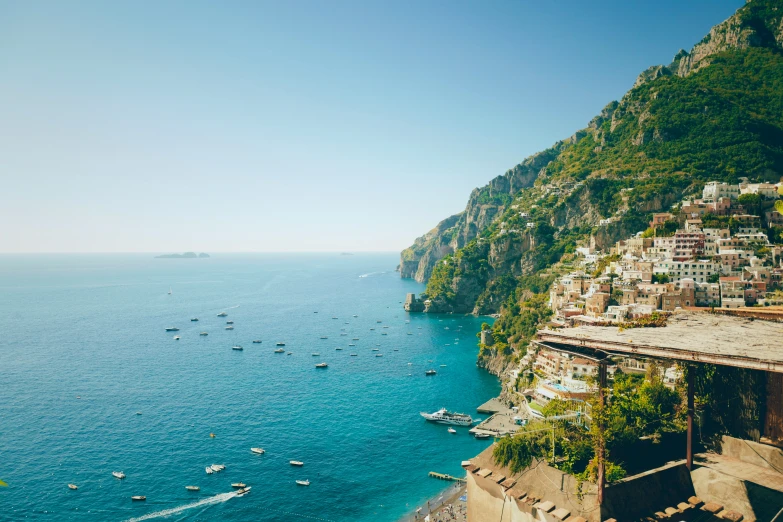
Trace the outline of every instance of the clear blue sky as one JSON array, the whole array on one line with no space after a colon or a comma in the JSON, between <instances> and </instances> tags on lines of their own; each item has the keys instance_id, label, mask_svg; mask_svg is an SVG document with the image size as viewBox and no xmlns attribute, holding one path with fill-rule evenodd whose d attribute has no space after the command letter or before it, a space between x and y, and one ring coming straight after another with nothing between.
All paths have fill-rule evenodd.
<instances>
[{"instance_id":1,"label":"clear blue sky","mask_svg":"<svg viewBox=\"0 0 783 522\"><path fill-rule=\"evenodd\" d=\"M0 2L0 252L255 251L320 251L399 250L447 216L462 210L471 190L584 126L605 104L627 92L639 72L651 65L669 62L679 48L689 48L744 3L740 0L447 2L443 1L217 1L49 2Z\"/></svg>"}]
</instances>

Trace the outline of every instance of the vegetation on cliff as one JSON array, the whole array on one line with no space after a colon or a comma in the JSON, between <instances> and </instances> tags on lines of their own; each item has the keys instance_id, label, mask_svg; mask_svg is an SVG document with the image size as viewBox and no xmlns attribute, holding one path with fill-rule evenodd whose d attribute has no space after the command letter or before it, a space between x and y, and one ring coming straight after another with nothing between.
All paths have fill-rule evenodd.
<instances>
[{"instance_id":1,"label":"vegetation on cliff","mask_svg":"<svg viewBox=\"0 0 783 522\"><path fill-rule=\"evenodd\" d=\"M754 181L778 181L783 171L783 6L780 0L755 0L742 7L733 17L716 27L689 53L680 51L671 65L645 71L622 100L608 104L583 130L528 159L472 194L465 211L438 226L439 233L431 233L403 253L403 260L420 280L429 280L426 292L431 312L500 313L493 330L516 350L523 350L536 325L549 318L544 305L553 265L591 239L601 249L646 228L652 213L667 210L683 197L698 196L705 181L716 180L737 183L742 176Z\"/></svg>"}]
</instances>

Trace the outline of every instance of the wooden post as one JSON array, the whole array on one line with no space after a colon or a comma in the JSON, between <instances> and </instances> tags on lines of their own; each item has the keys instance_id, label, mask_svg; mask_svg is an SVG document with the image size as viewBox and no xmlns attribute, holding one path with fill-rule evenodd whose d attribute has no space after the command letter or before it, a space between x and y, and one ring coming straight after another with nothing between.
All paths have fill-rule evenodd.
<instances>
[{"instance_id":1,"label":"wooden post","mask_svg":"<svg viewBox=\"0 0 783 522\"><path fill-rule=\"evenodd\" d=\"M599 449L597 457L598 462L597 477L597 483L598 489L597 496L598 504L602 505L604 500L605 480L605 442L603 439L603 434L604 428L603 423L599 421L600 422L598 427L601 433L602 440ZM601 416L605 413L603 411L605 404L604 388L607 386L607 365L604 359L599 362L599 407L602 409Z\"/></svg>"},{"instance_id":2,"label":"wooden post","mask_svg":"<svg viewBox=\"0 0 783 522\"><path fill-rule=\"evenodd\" d=\"M687 431L686 454L686 465L689 471L692 471L693 465L693 431L694 409L694 366L689 366L687 376Z\"/></svg>"}]
</instances>

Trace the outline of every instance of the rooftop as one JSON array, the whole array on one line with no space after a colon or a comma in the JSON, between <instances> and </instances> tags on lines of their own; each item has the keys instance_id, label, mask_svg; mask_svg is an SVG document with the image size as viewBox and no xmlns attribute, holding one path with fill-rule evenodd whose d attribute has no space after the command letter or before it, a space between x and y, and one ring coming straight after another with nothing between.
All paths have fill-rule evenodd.
<instances>
[{"instance_id":1,"label":"rooftop","mask_svg":"<svg viewBox=\"0 0 783 522\"><path fill-rule=\"evenodd\" d=\"M635 328L623 330L613 326L582 326L557 330L539 330L536 337L540 344L564 344L578 349L585 348L618 354L626 354L723 365L777 372L783 372L783 324L777 322L692 311L677 312L669 318L667 326L655 328Z\"/></svg>"}]
</instances>

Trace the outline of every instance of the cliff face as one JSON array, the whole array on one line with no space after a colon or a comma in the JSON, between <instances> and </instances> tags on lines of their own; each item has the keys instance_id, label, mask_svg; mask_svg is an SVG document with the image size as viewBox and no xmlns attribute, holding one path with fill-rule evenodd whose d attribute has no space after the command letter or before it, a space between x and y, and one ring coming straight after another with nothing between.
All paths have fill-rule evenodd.
<instances>
[{"instance_id":1,"label":"cliff face","mask_svg":"<svg viewBox=\"0 0 783 522\"><path fill-rule=\"evenodd\" d=\"M413 245L401 253L401 277L414 279L420 282L427 282L437 261L461 248L474 239L506 209L512 195L525 188L531 187L543 168L557 155L557 150L562 144L553 147L530 157L504 174L493 179L485 187L474 189L463 212L447 218L426 234L416 239Z\"/></svg>"}]
</instances>

